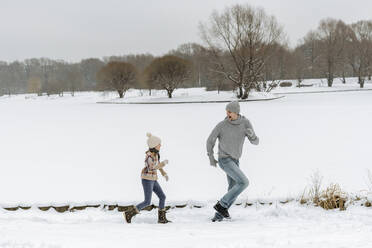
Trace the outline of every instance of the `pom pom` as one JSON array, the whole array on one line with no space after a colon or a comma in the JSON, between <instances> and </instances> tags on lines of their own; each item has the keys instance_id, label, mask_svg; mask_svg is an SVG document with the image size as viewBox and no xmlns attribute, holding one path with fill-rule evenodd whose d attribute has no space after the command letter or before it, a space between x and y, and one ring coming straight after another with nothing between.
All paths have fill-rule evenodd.
<instances>
[{"instance_id":1,"label":"pom pom","mask_svg":"<svg viewBox=\"0 0 372 248\"><path fill-rule=\"evenodd\" d=\"M146 137L150 137L149 138L153 135L150 133L145 134L148 136Z\"/></svg>"}]
</instances>

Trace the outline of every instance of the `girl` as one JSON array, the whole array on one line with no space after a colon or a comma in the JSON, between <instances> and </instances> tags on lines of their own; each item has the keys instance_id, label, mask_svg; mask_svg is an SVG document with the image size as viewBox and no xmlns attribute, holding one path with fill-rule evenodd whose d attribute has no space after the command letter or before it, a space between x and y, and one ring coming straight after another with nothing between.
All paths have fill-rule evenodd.
<instances>
[{"instance_id":1,"label":"girl","mask_svg":"<svg viewBox=\"0 0 372 248\"><path fill-rule=\"evenodd\" d=\"M166 217L165 205L165 201L166 197L162 190L162 189L157 180L157 171L158 169L168 182L169 178L163 168L167 163L168 165L168 160L164 160L163 162L159 162L160 160L160 155L159 153L161 145L161 141L159 137L154 136L150 133L146 133L148 138L147 143L149 148L146 152L145 162L145 166L142 170L141 175L144 192L145 200L136 206L131 206L124 212L124 216L127 222L127 223L131 223L131 219L143 209L151 204L152 191L158 196L159 200L158 223L162 223L164 224L170 222Z\"/></svg>"}]
</instances>

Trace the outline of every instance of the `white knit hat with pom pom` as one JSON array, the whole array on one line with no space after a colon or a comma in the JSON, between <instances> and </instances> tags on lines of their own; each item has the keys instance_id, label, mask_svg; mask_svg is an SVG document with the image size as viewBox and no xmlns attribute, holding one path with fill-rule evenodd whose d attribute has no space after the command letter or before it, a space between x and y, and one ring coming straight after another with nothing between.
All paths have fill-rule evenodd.
<instances>
[{"instance_id":1,"label":"white knit hat with pom pom","mask_svg":"<svg viewBox=\"0 0 372 248\"><path fill-rule=\"evenodd\" d=\"M153 148L160 144L161 144L161 139L159 137L155 136L150 133L147 133L147 138L148 136L147 143L149 148Z\"/></svg>"}]
</instances>

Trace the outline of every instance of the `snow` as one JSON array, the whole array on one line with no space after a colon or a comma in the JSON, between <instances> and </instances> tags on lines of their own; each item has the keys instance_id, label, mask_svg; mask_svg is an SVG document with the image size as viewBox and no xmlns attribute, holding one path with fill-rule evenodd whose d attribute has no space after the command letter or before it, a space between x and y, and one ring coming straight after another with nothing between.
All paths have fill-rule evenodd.
<instances>
[{"instance_id":1,"label":"snow","mask_svg":"<svg viewBox=\"0 0 372 248\"><path fill-rule=\"evenodd\" d=\"M366 208L353 207L345 211L326 211L319 208L305 207L295 203L267 206L256 205L245 208L241 206L233 206L231 210L232 220L219 223L212 223L208 220L213 213L211 204L204 208L177 208L169 210L168 217L173 223L165 225L155 224L157 220L157 213L144 211L133 219L133 223L129 225L123 223L122 213L94 209L65 214L57 213L53 210L45 212L35 210L12 212L0 211L0 247L12 248L17 247L124 247L214 247L218 248L265 247L312 247L316 248L323 247L371 247L372 217L371 210Z\"/></svg>"},{"instance_id":2,"label":"snow","mask_svg":"<svg viewBox=\"0 0 372 248\"><path fill-rule=\"evenodd\" d=\"M354 78L346 78L346 82L344 85L339 77L334 79L332 87L328 87L326 79L304 79L301 83L301 85L307 85L312 87L295 87L299 84L297 80L281 80L281 82L291 82L293 86L289 87L278 87L273 89L271 93L281 94L304 93L316 92L345 91L371 90L372 90L372 81L366 79L363 90L358 83L358 78L352 77Z\"/></svg>"},{"instance_id":3,"label":"snow","mask_svg":"<svg viewBox=\"0 0 372 248\"><path fill-rule=\"evenodd\" d=\"M209 165L204 142L213 128L225 115L225 103L151 105L131 104L97 104L97 102L123 102L113 92L104 94L92 92L76 93L75 97L21 95L0 97L0 222L0 247L121 247L125 245L131 247L247 247L371 247L372 215L371 208L359 206L372 199L368 170L372 169L370 161L370 149L372 117L372 91L313 94L297 94L270 101L241 102L241 113L250 119L260 139L260 146L253 146L246 142L240 163L251 184L236 202L244 203L231 209L232 221L212 224L209 220L213 213L213 205L226 191L227 184L224 172ZM97 208L88 208L82 211L58 213L53 208L44 212L36 207L44 206L125 205L135 204L144 199L140 179L146 145L146 135L149 131L163 139L161 157L171 162L165 168L171 181L159 180L167 196L166 205L174 206L188 203L187 208L171 208L167 216L175 223L168 225L156 225L156 210L142 213L135 218L132 225L124 224L121 212ZM323 177L323 185L337 182L346 193L364 196L360 203L350 205L346 211L327 211L293 201L287 204L279 204L289 199L298 199L310 182L310 176L317 170ZM225 100L234 99L233 93L223 92L219 95L199 89L183 89L175 92L175 101ZM138 90L132 90L125 96L132 101L165 101L164 92L156 92L150 99ZM32 206L31 210L6 211L3 207ZM358 85L348 86L336 85L334 89L358 89ZM268 95L256 95L258 100ZM293 87L284 92L299 90ZM158 204L155 195L152 203ZM251 206L244 208L246 201ZM189 208L194 205L202 208Z\"/></svg>"},{"instance_id":4,"label":"snow","mask_svg":"<svg viewBox=\"0 0 372 248\"><path fill-rule=\"evenodd\" d=\"M50 205L112 203L128 204L142 200L143 195L139 176L146 148L146 132L151 132L163 139L162 159L168 158L170 162L166 169L170 178L169 182L160 179L169 203L178 202L215 200L225 192L226 185L224 172L209 166L204 143L212 129L225 115L225 103L161 105L119 105L95 104L102 99L110 99L112 95L103 96L98 93L78 93L75 97L67 96L39 97L22 96L3 97L0 101L1 122L0 163L4 169L0 175L1 204L46 206ZM369 145L372 135L369 131L372 121L371 91L300 95L290 95L274 101L241 103L241 112L250 119L261 141L258 147L246 143L240 165L250 181L250 185L241 198L285 198L298 197L307 185L311 174L318 169L324 179L324 183L339 183L346 192L353 192L368 189L367 170L371 168L369 156Z\"/></svg>"},{"instance_id":5,"label":"snow","mask_svg":"<svg viewBox=\"0 0 372 248\"><path fill-rule=\"evenodd\" d=\"M99 103L183 103L216 102L227 102L237 100L235 93L223 91L219 92L215 91L207 91L203 88L189 88L187 89L180 89L176 90L171 98L164 94L164 91L158 90L153 90L150 96L148 91L129 90L127 96L121 99L119 98L110 99ZM261 100L271 100L279 97L271 93L259 92L250 92L248 101Z\"/></svg>"}]
</instances>

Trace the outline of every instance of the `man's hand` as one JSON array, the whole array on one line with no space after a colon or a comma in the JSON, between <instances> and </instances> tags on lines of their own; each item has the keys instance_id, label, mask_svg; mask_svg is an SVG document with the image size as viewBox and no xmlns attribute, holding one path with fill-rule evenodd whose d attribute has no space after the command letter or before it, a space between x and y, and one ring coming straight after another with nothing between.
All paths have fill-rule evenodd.
<instances>
[{"instance_id":1,"label":"man's hand","mask_svg":"<svg viewBox=\"0 0 372 248\"><path fill-rule=\"evenodd\" d=\"M215 159L213 155L211 156L209 156L210 164L211 166L216 167L217 167L217 165L218 161Z\"/></svg>"},{"instance_id":2,"label":"man's hand","mask_svg":"<svg viewBox=\"0 0 372 248\"><path fill-rule=\"evenodd\" d=\"M254 131L250 128L247 128L246 130L246 134L251 144L256 145L260 144L259 143L259 138L255 135Z\"/></svg>"}]
</instances>

